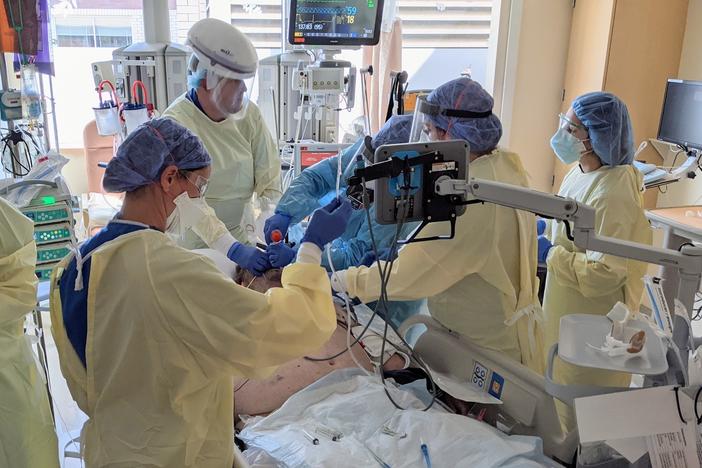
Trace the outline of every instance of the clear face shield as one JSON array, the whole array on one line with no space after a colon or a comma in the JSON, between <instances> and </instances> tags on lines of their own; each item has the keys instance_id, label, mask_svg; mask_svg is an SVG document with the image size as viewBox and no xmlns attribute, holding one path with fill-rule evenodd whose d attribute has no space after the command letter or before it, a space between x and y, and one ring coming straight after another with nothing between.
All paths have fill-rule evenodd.
<instances>
[{"instance_id":1,"label":"clear face shield","mask_svg":"<svg viewBox=\"0 0 702 468\"><path fill-rule=\"evenodd\" d=\"M409 143L431 141L430 134L434 126L430 117L433 116L438 116L441 110L440 106L429 103L424 95L417 99L414 112L412 124L410 132Z\"/></svg>"},{"instance_id":2,"label":"clear face shield","mask_svg":"<svg viewBox=\"0 0 702 468\"><path fill-rule=\"evenodd\" d=\"M416 103L410 135L409 143L436 141L441 140L444 133L450 133L450 119L471 118L485 118L492 116L492 110L481 112L471 111L459 109L445 108L433 103L429 102L426 97L419 97ZM436 126L436 123L439 119L448 121L448 128L444 129Z\"/></svg>"},{"instance_id":3,"label":"clear face shield","mask_svg":"<svg viewBox=\"0 0 702 468\"><path fill-rule=\"evenodd\" d=\"M246 113L247 108L251 98L251 92L255 83L255 75L249 78L244 79L224 78L213 72L208 71L207 76L207 85L208 89L212 90L212 96L221 110L236 119L243 118Z\"/></svg>"}]
</instances>

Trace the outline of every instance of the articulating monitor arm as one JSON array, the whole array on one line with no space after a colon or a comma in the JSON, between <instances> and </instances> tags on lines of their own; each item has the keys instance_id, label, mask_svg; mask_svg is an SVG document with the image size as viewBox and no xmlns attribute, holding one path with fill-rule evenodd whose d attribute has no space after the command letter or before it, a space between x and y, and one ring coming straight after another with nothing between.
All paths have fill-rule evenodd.
<instances>
[{"instance_id":1,"label":"articulating monitor arm","mask_svg":"<svg viewBox=\"0 0 702 468\"><path fill-rule=\"evenodd\" d=\"M580 248L654 264L677 268L680 273L680 283L677 297L689 314L693 311L695 295L699 288L702 275L702 248L685 245L679 252L640 244L610 237L600 236L595 232L595 210L591 207L574 200L513 185L473 178L468 181L445 178L437 181L434 189L438 195L464 195L478 200L497 204L534 213L546 218L572 223L572 240ZM687 355L685 351L691 349L690 329L686 319L674 314L674 328L673 343ZM686 360L681 364L687 366Z\"/></svg>"}]
</instances>

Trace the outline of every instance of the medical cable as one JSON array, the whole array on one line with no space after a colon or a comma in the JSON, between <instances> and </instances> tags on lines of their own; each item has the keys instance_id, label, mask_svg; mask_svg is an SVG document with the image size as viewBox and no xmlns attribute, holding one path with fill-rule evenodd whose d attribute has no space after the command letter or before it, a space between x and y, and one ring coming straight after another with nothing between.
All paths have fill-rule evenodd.
<instances>
[{"instance_id":1,"label":"medical cable","mask_svg":"<svg viewBox=\"0 0 702 468\"><path fill-rule=\"evenodd\" d=\"M382 468L390 468L392 467L383 460L365 444L366 443L361 442L362 444L371 455Z\"/></svg>"},{"instance_id":2,"label":"medical cable","mask_svg":"<svg viewBox=\"0 0 702 468\"><path fill-rule=\"evenodd\" d=\"M304 359L315 362L328 361L342 355L347 351L351 351L352 357L358 366L367 373L357 362L350 348L361 341L378 312L379 308L383 306L385 324L382 338L380 358L380 376L386 395L396 408L404 410L391 396L386 385L384 373L382 369L385 350L385 344L388 340L387 336L388 326L392 328L402 343L406 352L425 372L430 380L432 398L430 402L422 411L427 411L432 407L436 399L437 389L426 364L415 354L412 348L400 334L394 325L388 323L387 310L387 285L397 254L398 241L405 221L409 206L409 188L407 188L400 201L404 208L398 221L396 231L391 244L390 256L391 260L385 263L385 268L382 268L379 259L379 253L376 240L373 231L369 207L364 207L366 214L372 246L381 279L381 295L368 322L353 342L350 344L350 326L347 335L347 348L335 355L323 358L317 358L305 356ZM341 162L340 158L337 167L336 193L339 197L341 170ZM330 251L327 245L327 253L332 275L336 275ZM364 200L368 197L365 178L362 182ZM344 298L347 308L347 312L350 312L350 305L348 301L348 295L344 293ZM350 324L350 317L347 313L347 320Z\"/></svg>"},{"instance_id":3,"label":"medical cable","mask_svg":"<svg viewBox=\"0 0 702 468\"><path fill-rule=\"evenodd\" d=\"M346 332L346 339L347 349L353 361L359 369L361 369L365 374L369 376L371 375L359 362L353 351L351 341L351 327L348 325ZM336 196L340 197L340 181L342 174L342 164L341 151L337 155L337 167L336 190ZM351 316L351 307L349 301L348 295L344 293L343 295L343 299L345 303L346 317L347 324L350 324ZM331 255L331 243L326 244L327 259L332 270L332 274L336 276L336 273ZM381 366L382 364L382 354L381 356Z\"/></svg>"},{"instance_id":4,"label":"medical cable","mask_svg":"<svg viewBox=\"0 0 702 468\"><path fill-rule=\"evenodd\" d=\"M699 398L702 393L702 385L697 391L695 396L694 405L694 409L697 422L697 426L698 425L702 424L702 416L700 416L697 407L698 409L698 404Z\"/></svg>"},{"instance_id":5,"label":"medical cable","mask_svg":"<svg viewBox=\"0 0 702 468\"><path fill-rule=\"evenodd\" d=\"M693 316L692 316L690 320L693 321L697 321L701 319L702 317L702 304L698 307L696 306L702 302L702 295L699 291L695 293L695 297L693 303L692 312L695 312Z\"/></svg>"},{"instance_id":6,"label":"medical cable","mask_svg":"<svg viewBox=\"0 0 702 468\"><path fill-rule=\"evenodd\" d=\"M312 117L310 114L310 119L307 119L306 117L304 125L302 128L302 133L298 138L296 141L300 141L303 137L304 136L306 131L307 131L307 127ZM314 109L312 106L308 106L308 112L310 112L310 113L314 111Z\"/></svg>"},{"instance_id":7,"label":"medical cable","mask_svg":"<svg viewBox=\"0 0 702 468\"><path fill-rule=\"evenodd\" d=\"M387 291L387 285L389 281L389 276L392 271L392 267L396 258L397 241L406 217L409 198L409 189L405 188L406 197L402 196L399 205L403 207L397 225L397 229L390 248L390 261L385 263L384 268L380 265L379 256L370 221L370 212L366 209L366 213L368 220L369 228L371 232L371 241L376 257L376 263L380 272L381 286L381 292L379 302L383 311L383 317L385 322L381 346L380 357L381 363L380 376L382 385L387 397L396 408L403 409L391 396L386 384L384 373L382 367L382 360L385 354L385 347L387 340L389 318L387 304L388 300ZM413 355L412 349L405 343L410 354ZM404 343L404 339L396 333ZM428 371L426 375L430 375ZM364 200L366 195L364 194Z\"/></svg>"},{"instance_id":8,"label":"medical cable","mask_svg":"<svg viewBox=\"0 0 702 468\"><path fill-rule=\"evenodd\" d=\"M297 109L298 111L298 115L296 128L293 142L297 142L300 140L299 136L301 128L302 123L304 104L305 106L304 102L301 102Z\"/></svg>"},{"instance_id":9,"label":"medical cable","mask_svg":"<svg viewBox=\"0 0 702 468\"><path fill-rule=\"evenodd\" d=\"M561 221L564 223L565 227L566 235L569 240L573 242L575 242L575 240L572 234L571 229L570 222L566 220Z\"/></svg>"},{"instance_id":10,"label":"medical cable","mask_svg":"<svg viewBox=\"0 0 702 468\"><path fill-rule=\"evenodd\" d=\"M351 339L351 328L352 327L348 326L346 332L346 349L349 353L352 359L358 368L362 370L367 376L371 375L360 363L354 353L352 348ZM347 323L350 323L350 309L351 311L348 295L344 293L343 297L345 302L346 310L346 319ZM327 250L328 258L331 265L331 257L330 252L331 251ZM382 354L381 356L381 365L382 363Z\"/></svg>"},{"instance_id":11,"label":"medical cable","mask_svg":"<svg viewBox=\"0 0 702 468\"><path fill-rule=\"evenodd\" d=\"M681 422L686 425L687 423L683 416L682 411L680 406L679 395L680 386L676 386L672 389L674 390L677 408L678 415L679 417Z\"/></svg>"},{"instance_id":12,"label":"medical cable","mask_svg":"<svg viewBox=\"0 0 702 468\"><path fill-rule=\"evenodd\" d=\"M350 322L351 316L351 307L347 295L343 293L343 298L345 303L347 328L347 345L345 349L333 355L322 358L304 356L305 360L316 362L330 361L342 355L348 351L351 355L353 361L365 374L370 375L365 368L361 366L351 348L359 343L365 334L376 314L377 309L377 305L371 318L357 337L351 342L350 338L351 332ZM341 167L341 156L339 152L337 163L336 194L339 197L340 189L340 179L342 174ZM325 251L329 265L332 271L331 274L336 276L336 272L331 255L330 243L326 245Z\"/></svg>"},{"instance_id":13,"label":"medical cable","mask_svg":"<svg viewBox=\"0 0 702 468\"><path fill-rule=\"evenodd\" d=\"M316 362L321 362L333 360L350 350L348 348L344 348L343 350L331 356L321 358L306 356L304 356L304 359L309 361ZM365 334L373 320L376 315L377 309L377 305L373 314L367 323L359 334L351 344L352 347L358 344Z\"/></svg>"},{"instance_id":14,"label":"medical cable","mask_svg":"<svg viewBox=\"0 0 702 468\"><path fill-rule=\"evenodd\" d=\"M677 250L680 252L681 252L683 247L687 246L691 247L695 247L695 245L693 243L689 242L685 242L679 246Z\"/></svg>"},{"instance_id":15,"label":"medical cable","mask_svg":"<svg viewBox=\"0 0 702 468\"><path fill-rule=\"evenodd\" d=\"M381 351L379 359L379 364L381 379L384 379L383 370L385 351L385 344L387 340L388 317L387 308L387 294L385 301L379 300L376 304L375 311L368 324L369 325L376 316L379 306L384 310L383 317L385 323L381 346ZM386 265L386 271L379 270L382 278L387 274L387 268L390 267L390 271L396 255L397 242L406 216L402 216L397 225L396 232L391 244L391 255L392 261ZM371 238L371 244L377 260L379 258L378 253L377 244L372 232L372 224L370 221L370 213L367 206L365 207ZM341 161L339 160L337 171L337 197L339 193L341 171ZM363 179L363 200L367 197L365 181ZM360 340L369 326L367 325L359 336ZM411 354L411 347L405 343L407 353ZM344 293L344 297L348 305L348 295ZM330 264L333 271L333 265L330 256L329 259ZM406 206L408 199L401 203ZM403 353L398 348L398 353ZM377 261L378 265L380 269L380 263ZM399 335L395 329L396 334Z\"/></svg>"},{"instance_id":16,"label":"medical cable","mask_svg":"<svg viewBox=\"0 0 702 468\"><path fill-rule=\"evenodd\" d=\"M1 153L3 160L3 169L15 177L23 177L27 175L33 167L32 154L26 140L25 140L21 131L17 130L10 130L8 134L4 136L0 140L4 144ZM8 153L9 148L9 158L11 162L10 169L5 164L4 159ZM24 148L23 152L20 148ZM22 159L24 156L24 164ZM38 149L35 144L35 148Z\"/></svg>"},{"instance_id":17,"label":"medical cable","mask_svg":"<svg viewBox=\"0 0 702 468\"><path fill-rule=\"evenodd\" d=\"M382 303L385 312L384 316L385 324L383 339L381 345L381 363L380 376L383 387L387 397L396 408L402 410L406 409L401 406L393 399L388 390L385 380L385 376L382 367L382 359L384 355L388 326L391 327L401 341L410 357L415 360L422 370L427 374L431 387L431 392L432 398L429 404L421 411L427 411L432 407L436 399L436 387L434 382L431 378L431 374L428 368L421 358L417 356L413 349L395 327L394 325L390 324L387 315L387 304L388 300L387 287L394 263L397 257L397 253L398 239L408 211L409 201L409 187L405 187L405 195L400 201L400 205L404 208L401 212L396 231L391 247L390 256L391 260L385 263L385 268L383 269L380 264L379 255L373 231L370 215L370 210L366 207L366 215L369 228L369 232L381 280L381 294L378 303L379 307ZM363 179L363 199L367 198L365 179Z\"/></svg>"},{"instance_id":18,"label":"medical cable","mask_svg":"<svg viewBox=\"0 0 702 468\"><path fill-rule=\"evenodd\" d=\"M370 65L367 70L368 71L361 70L361 80L362 102L362 106L364 129L366 135L370 134L370 125L369 110L370 106L368 100L368 95L366 77L366 73L371 76L373 75L373 69Z\"/></svg>"},{"instance_id":19,"label":"medical cable","mask_svg":"<svg viewBox=\"0 0 702 468\"><path fill-rule=\"evenodd\" d=\"M386 262L384 271L381 267L379 260L377 263L381 279L381 298L379 302L384 305L386 312L388 299L387 292L387 286L389 279L389 275L392 271L392 267L397 256L397 241L406 218L409 195L409 191L407 190L405 199L401 201L401 206L405 207L401 214L395 236L391 245L390 257L392 261ZM413 349L403 338L394 325L390 324L393 329L410 355L426 373L432 386L432 400L423 411L427 411L434 403L436 399L436 389L435 384L431 378L431 374L423 361L415 354ZM377 244L375 240L370 219L370 212L366 207L366 214L369 226L371 242L377 259L378 257ZM404 409L394 401L387 389L385 382L384 373L381 372L381 379L386 395L397 409ZM381 356L384 356L384 347L387 340L387 328L389 323L386 314L383 340L381 346ZM365 186L365 179L363 182L363 198L367 197Z\"/></svg>"},{"instance_id":20,"label":"medical cable","mask_svg":"<svg viewBox=\"0 0 702 468\"><path fill-rule=\"evenodd\" d=\"M671 170L674 168L678 157L681 153L687 151L683 148L681 148L675 153L673 161L671 166ZM679 148L679 145L678 146Z\"/></svg>"},{"instance_id":21,"label":"medical cable","mask_svg":"<svg viewBox=\"0 0 702 468\"><path fill-rule=\"evenodd\" d=\"M389 262L386 262L385 269L382 269L379 262L375 262L378 266L381 277L381 290L386 288L387 282L395 260L397 248L397 242L404 221L404 217L401 218L392 243L391 254L393 259ZM381 371L380 376L387 396L396 408L404 410L390 395L385 384L384 374L382 372L382 359L384 355L385 342L388 341L387 336L388 323L386 312L384 321L385 325L380 355L381 363ZM391 323L390 326L401 341L406 351L418 364L427 375L431 375L428 369L422 360L418 358L411 347L398 332ZM382 297L376 304L374 311L368 322L350 346L357 344L364 336L378 312L379 307L384 303ZM366 206L366 214L369 226L371 241L376 258L378 257L377 244L375 240L370 219L370 212ZM323 358L316 358L305 356L304 359L315 362L326 361L333 359L343 354L351 348L348 347L335 355ZM432 400L422 411L426 411L433 406L436 399L436 389L434 381L429 379L432 389ZM336 274L333 266L333 262L329 258L332 271L332 275ZM364 199L367 195L365 188L365 180L364 183ZM348 306L348 299L346 294L344 298ZM407 207L408 197L403 204ZM385 290L385 301L387 301L387 294Z\"/></svg>"},{"instance_id":22,"label":"medical cable","mask_svg":"<svg viewBox=\"0 0 702 468\"><path fill-rule=\"evenodd\" d=\"M381 303L379 300L373 309L373 313L368 322L356 337L352 343L348 340L350 333L350 326L347 330L347 348L331 356L321 358L305 356L304 359L314 362L320 362L329 361L342 355L348 351L352 352L351 349L362 340L376 316ZM337 173L335 189L338 197L340 193L340 184L343 173L341 170L341 158L339 154L337 165ZM336 276L336 271L331 256L331 252L328 244L325 250L327 255L328 262L332 271L332 276ZM343 298L346 305L347 315L346 320L350 325L350 316L349 318L350 306L347 294L344 293ZM378 253L376 243L371 229L371 244L377 259ZM397 234L392 244L396 245ZM355 363L355 355L352 354ZM364 372L368 373L363 367ZM381 361L383 356L381 353ZM367 215L369 213L366 209Z\"/></svg>"}]
</instances>

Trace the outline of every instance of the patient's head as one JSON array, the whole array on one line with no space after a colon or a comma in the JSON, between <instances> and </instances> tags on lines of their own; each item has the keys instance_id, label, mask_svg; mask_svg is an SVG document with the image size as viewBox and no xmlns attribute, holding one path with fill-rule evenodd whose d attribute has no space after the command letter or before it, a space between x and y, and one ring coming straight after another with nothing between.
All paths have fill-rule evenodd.
<instances>
[{"instance_id":1,"label":"patient's head","mask_svg":"<svg viewBox=\"0 0 702 468\"><path fill-rule=\"evenodd\" d=\"M264 276L257 277L247 270L237 265L235 273L234 280L236 283L248 288L262 293L273 287L280 287L281 283L282 269L276 268L268 270L262 275Z\"/></svg>"}]
</instances>

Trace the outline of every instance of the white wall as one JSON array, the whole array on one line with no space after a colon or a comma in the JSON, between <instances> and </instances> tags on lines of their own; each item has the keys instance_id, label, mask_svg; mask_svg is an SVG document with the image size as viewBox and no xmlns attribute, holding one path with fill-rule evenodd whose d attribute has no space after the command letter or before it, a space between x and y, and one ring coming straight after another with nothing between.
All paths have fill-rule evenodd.
<instances>
[{"instance_id":1,"label":"white wall","mask_svg":"<svg viewBox=\"0 0 702 468\"><path fill-rule=\"evenodd\" d=\"M108 60L112 60L112 48L55 47L54 52L55 77L53 82L60 141L61 148L83 148L82 134L83 129L88 122L94 119L93 108L99 103L90 66L92 62Z\"/></svg>"},{"instance_id":2,"label":"white wall","mask_svg":"<svg viewBox=\"0 0 702 468\"><path fill-rule=\"evenodd\" d=\"M510 32L505 68L506 72L502 106L500 114L505 132L501 144L520 155L531 178L532 187L544 191L552 191L552 179L554 171L554 156L550 148L549 141L558 124L558 114L561 110L563 85L564 81L572 12L572 2L560 0L512 0L510 12Z\"/></svg>"},{"instance_id":3,"label":"white wall","mask_svg":"<svg viewBox=\"0 0 702 468\"><path fill-rule=\"evenodd\" d=\"M687 21L679 69L678 78L702 81L702 34L700 26L702 22L702 0L689 0ZM684 179L677 183L669 185L666 192L658 195L658 207L665 207L698 204L702 203L702 175L698 170L697 179ZM673 159L669 157L664 163L670 164ZM680 160L681 155L678 159L678 164Z\"/></svg>"}]
</instances>

